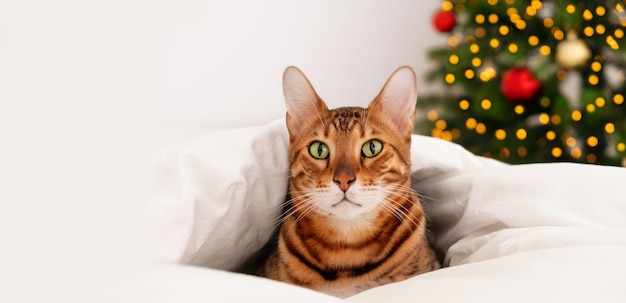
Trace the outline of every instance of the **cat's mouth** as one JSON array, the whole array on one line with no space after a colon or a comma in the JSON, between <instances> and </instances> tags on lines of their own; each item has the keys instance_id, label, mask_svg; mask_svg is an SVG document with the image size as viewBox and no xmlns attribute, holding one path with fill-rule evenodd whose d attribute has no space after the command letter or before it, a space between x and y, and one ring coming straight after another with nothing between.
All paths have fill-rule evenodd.
<instances>
[{"instance_id":1,"label":"cat's mouth","mask_svg":"<svg viewBox=\"0 0 626 303\"><path fill-rule=\"evenodd\" d=\"M336 207L345 203L350 204L354 206L361 207L362 205L349 200L350 199L345 198L343 199L337 203L336 203L330 206L332 207Z\"/></svg>"}]
</instances>

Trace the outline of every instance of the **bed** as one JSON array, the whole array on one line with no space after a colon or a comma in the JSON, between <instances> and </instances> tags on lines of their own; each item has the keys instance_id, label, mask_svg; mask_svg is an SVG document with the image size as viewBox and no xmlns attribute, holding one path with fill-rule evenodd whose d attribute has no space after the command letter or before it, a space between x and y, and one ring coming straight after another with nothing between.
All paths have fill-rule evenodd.
<instances>
[{"instance_id":1,"label":"bed","mask_svg":"<svg viewBox=\"0 0 626 303\"><path fill-rule=\"evenodd\" d=\"M414 135L412 149L412 187L426 197L423 201L430 223L434 247L445 255L445 268L404 281L375 288L345 299L349 302L530 302L622 302L626 296L623 284L626 279L626 172L625 168L565 163L509 165L473 155L458 145L429 137ZM233 272L269 240L287 189L288 167L285 158L289 140L283 119L264 125L210 133L161 150L158 155L160 193L152 221L159 231L156 243L166 262L145 279L151 297L155 302L168 302L174 299L187 302L240 302L244 300L259 302L342 302L338 299L290 285L244 274Z\"/></svg>"}]
</instances>

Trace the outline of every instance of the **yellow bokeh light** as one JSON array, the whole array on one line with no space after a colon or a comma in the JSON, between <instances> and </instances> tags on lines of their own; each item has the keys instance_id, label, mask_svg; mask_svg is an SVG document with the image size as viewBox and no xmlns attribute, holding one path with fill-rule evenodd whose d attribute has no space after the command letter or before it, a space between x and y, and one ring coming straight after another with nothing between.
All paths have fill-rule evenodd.
<instances>
[{"instance_id":1,"label":"yellow bokeh light","mask_svg":"<svg viewBox=\"0 0 626 303\"><path fill-rule=\"evenodd\" d=\"M604 126L605 131L609 134L611 134L615 132L615 126L614 124L609 122L610 123L605 124L605 128Z\"/></svg>"},{"instance_id":2,"label":"yellow bokeh light","mask_svg":"<svg viewBox=\"0 0 626 303\"><path fill-rule=\"evenodd\" d=\"M455 76L453 74L449 73L447 74L446 74L445 78L445 82L448 84L453 84L455 81Z\"/></svg>"},{"instance_id":3,"label":"yellow bokeh light","mask_svg":"<svg viewBox=\"0 0 626 303\"><path fill-rule=\"evenodd\" d=\"M477 14L475 17L475 22L478 24L483 24L485 21L485 16L482 14Z\"/></svg>"},{"instance_id":4,"label":"yellow bokeh light","mask_svg":"<svg viewBox=\"0 0 626 303\"><path fill-rule=\"evenodd\" d=\"M599 108L601 108L605 106L606 102L606 100L602 97L597 97L595 101L595 105Z\"/></svg>"},{"instance_id":5,"label":"yellow bokeh light","mask_svg":"<svg viewBox=\"0 0 626 303\"><path fill-rule=\"evenodd\" d=\"M541 9L542 7L542 2L539 0L532 0L531 2L531 6L537 10Z\"/></svg>"},{"instance_id":6,"label":"yellow bokeh light","mask_svg":"<svg viewBox=\"0 0 626 303\"><path fill-rule=\"evenodd\" d=\"M605 33L606 31L606 29L604 25L600 24L598 24L597 26L596 24L596 29L595 29L597 33L601 35Z\"/></svg>"},{"instance_id":7,"label":"yellow bokeh light","mask_svg":"<svg viewBox=\"0 0 626 303\"><path fill-rule=\"evenodd\" d=\"M556 125L560 124L561 122L561 117L558 115L556 114L551 117L551 122Z\"/></svg>"},{"instance_id":8,"label":"yellow bokeh light","mask_svg":"<svg viewBox=\"0 0 626 303\"><path fill-rule=\"evenodd\" d=\"M595 112L596 108L597 107L593 104L587 104L585 108L585 109L588 113L592 113Z\"/></svg>"},{"instance_id":9,"label":"yellow bokeh light","mask_svg":"<svg viewBox=\"0 0 626 303\"><path fill-rule=\"evenodd\" d=\"M450 11L452 10L454 6L452 2L450 1L444 1L442 4L442 10L446 11Z\"/></svg>"},{"instance_id":10,"label":"yellow bokeh light","mask_svg":"<svg viewBox=\"0 0 626 303\"><path fill-rule=\"evenodd\" d=\"M522 20L520 15L516 13L512 13L514 14L510 14L509 16L511 23L515 23L521 20Z\"/></svg>"},{"instance_id":11,"label":"yellow bokeh light","mask_svg":"<svg viewBox=\"0 0 626 303\"><path fill-rule=\"evenodd\" d=\"M499 27L499 31L500 35L504 36L508 35L510 31L509 27L505 25L502 25Z\"/></svg>"},{"instance_id":12,"label":"yellow bokeh light","mask_svg":"<svg viewBox=\"0 0 626 303\"><path fill-rule=\"evenodd\" d=\"M506 131L502 129L498 129L495 131L495 135L496 139L500 140L504 140L506 137Z\"/></svg>"},{"instance_id":13,"label":"yellow bokeh light","mask_svg":"<svg viewBox=\"0 0 626 303\"><path fill-rule=\"evenodd\" d=\"M591 137L588 137L586 142L588 146L592 147L596 147L597 146L599 142L597 137L593 136L589 136Z\"/></svg>"},{"instance_id":14,"label":"yellow bokeh light","mask_svg":"<svg viewBox=\"0 0 626 303\"><path fill-rule=\"evenodd\" d=\"M496 38L492 38L490 41L490 46L495 49L495 48L499 47L500 43L498 39Z\"/></svg>"},{"instance_id":15,"label":"yellow bokeh light","mask_svg":"<svg viewBox=\"0 0 626 303\"><path fill-rule=\"evenodd\" d=\"M616 94L613 96L613 100L614 104L619 105L623 104L624 102L624 96L620 94Z\"/></svg>"},{"instance_id":16,"label":"yellow bokeh light","mask_svg":"<svg viewBox=\"0 0 626 303\"><path fill-rule=\"evenodd\" d=\"M526 139L527 135L527 131L524 129L518 129L516 132L516 136L519 140L523 140Z\"/></svg>"},{"instance_id":17,"label":"yellow bokeh light","mask_svg":"<svg viewBox=\"0 0 626 303\"><path fill-rule=\"evenodd\" d=\"M488 0L488 4L492 5L493 6L497 5L498 1L499 0Z\"/></svg>"},{"instance_id":18,"label":"yellow bokeh light","mask_svg":"<svg viewBox=\"0 0 626 303\"><path fill-rule=\"evenodd\" d=\"M583 29L583 34L588 37L589 37L593 36L594 32L594 29L592 27L588 26Z\"/></svg>"},{"instance_id":19,"label":"yellow bokeh light","mask_svg":"<svg viewBox=\"0 0 626 303\"><path fill-rule=\"evenodd\" d=\"M471 62L474 67L480 67L482 63L482 60L480 58L476 57L474 57Z\"/></svg>"},{"instance_id":20,"label":"yellow bokeh light","mask_svg":"<svg viewBox=\"0 0 626 303\"><path fill-rule=\"evenodd\" d=\"M620 152L625 152L626 150L626 144L621 142L616 145L616 148L619 153Z\"/></svg>"},{"instance_id":21,"label":"yellow bokeh light","mask_svg":"<svg viewBox=\"0 0 626 303\"><path fill-rule=\"evenodd\" d=\"M583 19L587 21L591 20L593 18L593 14L592 13L589 9L585 9L582 16L583 16Z\"/></svg>"},{"instance_id":22,"label":"yellow bokeh light","mask_svg":"<svg viewBox=\"0 0 626 303\"><path fill-rule=\"evenodd\" d=\"M571 154L573 158L578 159L582 156L582 150L580 148L576 147L571 150Z\"/></svg>"},{"instance_id":23,"label":"yellow bokeh light","mask_svg":"<svg viewBox=\"0 0 626 303\"><path fill-rule=\"evenodd\" d=\"M436 128L441 130L445 130L447 126L447 122L444 120L440 119L435 122L435 126Z\"/></svg>"},{"instance_id":24,"label":"yellow bokeh light","mask_svg":"<svg viewBox=\"0 0 626 303\"><path fill-rule=\"evenodd\" d=\"M599 81L599 79L597 75L590 75L588 79L589 84L593 85L597 85Z\"/></svg>"},{"instance_id":25,"label":"yellow bokeh light","mask_svg":"<svg viewBox=\"0 0 626 303\"><path fill-rule=\"evenodd\" d=\"M565 35L563 31L559 29L554 29L552 33L555 39L560 41L560 40L564 39Z\"/></svg>"},{"instance_id":26,"label":"yellow bokeh light","mask_svg":"<svg viewBox=\"0 0 626 303\"><path fill-rule=\"evenodd\" d=\"M482 123L478 123L475 128L477 133L481 135L485 134L487 130L486 125Z\"/></svg>"},{"instance_id":27,"label":"yellow bokeh light","mask_svg":"<svg viewBox=\"0 0 626 303\"><path fill-rule=\"evenodd\" d=\"M580 121L582 118L582 113L580 111L576 110L571 113L571 117L573 121Z\"/></svg>"},{"instance_id":28,"label":"yellow bokeh light","mask_svg":"<svg viewBox=\"0 0 626 303\"><path fill-rule=\"evenodd\" d=\"M543 113L539 115L539 120L540 124L545 125L547 125L549 123L550 119L549 115L545 113Z\"/></svg>"},{"instance_id":29,"label":"yellow bokeh light","mask_svg":"<svg viewBox=\"0 0 626 303\"><path fill-rule=\"evenodd\" d=\"M526 27L526 22L523 20L519 20L519 21L515 23L516 28L518 28L520 30L524 30Z\"/></svg>"},{"instance_id":30,"label":"yellow bokeh light","mask_svg":"<svg viewBox=\"0 0 626 303\"><path fill-rule=\"evenodd\" d=\"M606 12L606 8L602 6L598 6L597 8L596 6L596 14L599 16L604 16Z\"/></svg>"},{"instance_id":31,"label":"yellow bokeh light","mask_svg":"<svg viewBox=\"0 0 626 303\"><path fill-rule=\"evenodd\" d=\"M525 109L523 105L516 105L514 109L514 112L519 115L523 114L525 111Z\"/></svg>"},{"instance_id":32,"label":"yellow bokeh light","mask_svg":"<svg viewBox=\"0 0 626 303\"><path fill-rule=\"evenodd\" d=\"M466 121L465 125L467 129L472 130L476 128L478 124L477 120L473 118L468 118Z\"/></svg>"},{"instance_id":33,"label":"yellow bokeh light","mask_svg":"<svg viewBox=\"0 0 626 303\"><path fill-rule=\"evenodd\" d=\"M622 39L624 36L624 30L623 30L619 28L615 30L614 33L615 38L620 39Z\"/></svg>"},{"instance_id":34,"label":"yellow bokeh light","mask_svg":"<svg viewBox=\"0 0 626 303\"><path fill-rule=\"evenodd\" d=\"M566 12L569 14L574 14L576 11L576 6L573 4L568 4L566 7Z\"/></svg>"},{"instance_id":35,"label":"yellow bokeh light","mask_svg":"<svg viewBox=\"0 0 626 303\"><path fill-rule=\"evenodd\" d=\"M537 36L533 35L532 35L528 38L528 42L530 46L534 46L538 45L539 42L539 38Z\"/></svg>"},{"instance_id":36,"label":"yellow bokeh light","mask_svg":"<svg viewBox=\"0 0 626 303\"><path fill-rule=\"evenodd\" d=\"M464 73L464 74L466 78L471 80L472 79L475 77L475 72L471 69L467 69Z\"/></svg>"},{"instance_id":37,"label":"yellow bokeh light","mask_svg":"<svg viewBox=\"0 0 626 303\"><path fill-rule=\"evenodd\" d=\"M459 106L461 110L468 110L470 106L470 105L469 101L465 100L461 100L459 103Z\"/></svg>"},{"instance_id":38,"label":"yellow bokeh light","mask_svg":"<svg viewBox=\"0 0 626 303\"><path fill-rule=\"evenodd\" d=\"M491 101L487 99L483 99L480 104L482 109L484 110L488 110L491 109L492 105L492 103Z\"/></svg>"},{"instance_id":39,"label":"yellow bokeh light","mask_svg":"<svg viewBox=\"0 0 626 303\"><path fill-rule=\"evenodd\" d=\"M430 121L434 121L438 119L439 117L439 113L434 110L430 110L427 114L427 119Z\"/></svg>"},{"instance_id":40,"label":"yellow bokeh light","mask_svg":"<svg viewBox=\"0 0 626 303\"><path fill-rule=\"evenodd\" d=\"M470 52L475 54L479 52L480 48L478 44L474 43L475 44L471 44L469 48Z\"/></svg>"},{"instance_id":41,"label":"yellow bokeh light","mask_svg":"<svg viewBox=\"0 0 626 303\"><path fill-rule=\"evenodd\" d=\"M545 108L548 108L550 106L551 102L549 98L547 97L542 97L540 101L540 105Z\"/></svg>"},{"instance_id":42,"label":"yellow bokeh light","mask_svg":"<svg viewBox=\"0 0 626 303\"><path fill-rule=\"evenodd\" d=\"M599 72L602 68L602 64L600 62L596 61L594 61L591 65L591 69L595 72Z\"/></svg>"},{"instance_id":43,"label":"yellow bokeh light","mask_svg":"<svg viewBox=\"0 0 626 303\"><path fill-rule=\"evenodd\" d=\"M555 132L550 130L551 131L546 132L546 138L550 141L551 141L555 140L556 136L556 133Z\"/></svg>"},{"instance_id":44,"label":"yellow bokeh light","mask_svg":"<svg viewBox=\"0 0 626 303\"><path fill-rule=\"evenodd\" d=\"M575 138L570 136L571 137L567 137L565 141L566 145L570 147L574 147L576 145L577 141Z\"/></svg>"},{"instance_id":45,"label":"yellow bokeh light","mask_svg":"<svg viewBox=\"0 0 626 303\"><path fill-rule=\"evenodd\" d=\"M497 14L490 14L488 18L488 21L493 24L496 24L498 22L499 18Z\"/></svg>"},{"instance_id":46,"label":"yellow bokeh light","mask_svg":"<svg viewBox=\"0 0 626 303\"><path fill-rule=\"evenodd\" d=\"M550 18L545 18L543 22L544 26L547 28L552 28L550 27L554 26L554 20Z\"/></svg>"},{"instance_id":47,"label":"yellow bokeh light","mask_svg":"<svg viewBox=\"0 0 626 303\"><path fill-rule=\"evenodd\" d=\"M449 56L449 60L450 64L455 65L459 63L460 59L458 55L457 54L453 54Z\"/></svg>"},{"instance_id":48,"label":"yellow bokeh light","mask_svg":"<svg viewBox=\"0 0 626 303\"><path fill-rule=\"evenodd\" d=\"M517 151L518 156L523 157L527 156L527 149L524 147L519 147Z\"/></svg>"},{"instance_id":49,"label":"yellow bokeh light","mask_svg":"<svg viewBox=\"0 0 626 303\"><path fill-rule=\"evenodd\" d=\"M558 147L554 147L551 152L552 156L556 158L558 158L562 156L562 152L561 148Z\"/></svg>"},{"instance_id":50,"label":"yellow bokeh light","mask_svg":"<svg viewBox=\"0 0 626 303\"><path fill-rule=\"evenodd\" d=\"M537 9L531 5L532 6L527 6L526 9L526 14L531 17L536 15L537 11Z\"/></svg>"},{"instance_id":51,"label":"yellow bokeh light","mask_svg":"<svg viewBox=\"0 0 626 303\"><path fill-rule=\"evenodd\" d=\"M607 45L613 49L613 50L617 50L619 49L619 45L617 41L610 35L608 37L607 35L606 41Z\"/></svg>"},{"instance_id":52,"label":"yellow bokeh light","mask_svg":"<svg viewBox=\"0 0 626 303\"><path fill-rule=\"evenodd\" d=\"M513 43L510 43L508 47L508 51L513 54L517 53L518 49L518 48L517 44Z\"/></svg>"},{"instance_id":53,"label":"yellow bokeh light","mask_svg":"<svg viewBox=\"0 0 626 303\"><path fill-rule=\"evenodd\" d=\"M541 46L539 50L540 54L541 54L545 56L546 56L550 55L551 51L551 50L550 46L546 45L542 45L544 46Z\"/></svg>"}]
</instances>

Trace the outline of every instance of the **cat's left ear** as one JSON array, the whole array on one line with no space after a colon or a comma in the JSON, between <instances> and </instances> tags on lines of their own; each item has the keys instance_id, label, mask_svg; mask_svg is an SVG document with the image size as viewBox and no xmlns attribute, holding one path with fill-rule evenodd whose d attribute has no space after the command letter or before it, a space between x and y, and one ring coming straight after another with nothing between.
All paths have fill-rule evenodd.
<instances>
[{"instance_id":1,"label":"cat's left ear","mask_svg":"<svg viewBox=\"0 0 626 303\"><path fill-rule=\"evenodd\" d=\"M411 135L416 117L417 86L416 79L416 75L412 68L408 66L402 66L393 72L376 98L369 105L368 110L374 110L379 112L388 117L402 135Z\"/></svg>"}]
</instances>

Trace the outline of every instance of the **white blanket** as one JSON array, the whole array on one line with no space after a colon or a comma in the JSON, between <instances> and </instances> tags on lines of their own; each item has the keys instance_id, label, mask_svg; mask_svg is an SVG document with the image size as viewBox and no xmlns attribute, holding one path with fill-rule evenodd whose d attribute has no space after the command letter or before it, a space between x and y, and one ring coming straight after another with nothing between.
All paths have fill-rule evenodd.
<instances>
[{"instance_id":1,"label":"white blanket","mask_svg":"<svg viewBox=\"0 0 626 303\"><path fill-rule=\"evenodd\" d=\"M457 145L428 137L413 136L412 165L413 187L428 198L423 201L430 220L436 248L445 253L446 268L405 281L373 289L347 299L351 302L412 302L505 301L612 302L623 301L626 293L622 285L626 277L626 170L622 168L562 163L512 166L475 156ZM155 243L167 264L148 278L148 289L153 301L164 302L179 298L187 302L238 302L243 299L265 302L331 302L339 300L285 284L229 272L248 258L269 239L285 195L288 175L286 157L288 141L283 119L267 125L205 135L187 143L164 150L159 161L160 167L159 194L151 208L152 221L160 236Z\"/></svg>"}]
</instances>

